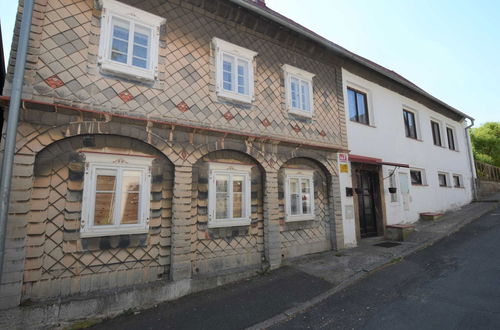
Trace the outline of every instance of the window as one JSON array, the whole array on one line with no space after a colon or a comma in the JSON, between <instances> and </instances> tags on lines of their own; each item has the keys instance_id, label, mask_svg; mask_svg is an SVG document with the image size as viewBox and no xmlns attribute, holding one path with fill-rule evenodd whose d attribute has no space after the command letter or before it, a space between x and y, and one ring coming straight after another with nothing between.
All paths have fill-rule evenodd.
<instances>
[{"instance_id":1,"label":"window","mask_svg":"<svg viewBox=\"0 0 500 330\"><path fill-rule=\"evenodd\" d=\"M462 180L462 179L461 175L455 174L453 176L453 181L454 187L459 188L463 187Z\"/></svg>"},{"instance_id":2,"label":"window","mask_svg":"<svg viewBox=\"0 0 500 330\"><path fill-rule=\"evenodd\" d=\"M250 224L251 199L250 186L251 185L250 176L251 166L245 165L214 163L209 164L209 227L220 227L245 226Z\"/></svg>"},{"instance_id":3,"label":"window","mask_svg":"<svg viewBox=\"0 0 500 330\"><path fill-rule=\"evenodd\" d=\"M127 155L113 155L88 152L84 152L86 159L86 169L84 175L84 186L82 208L81 237L104 236L126 234L146 233L148 229L150 194L150 166L154 157L135 157Z\"/></svg>"},{"instance_id":4,"label":"window","mask_svg":"<svg viewBox=\"0 0 500 330\"><path fill-rule=\"evenodd\" d=\"M287 107L289 112L308 117L312 117L313 113L313 83L312 81L314 74L308 72L285 64L283 66L285 82L286 100Z\"/></svg>"},{"instance_id":5,"label":"window","mask_svg":"<svg viewBox=\"0 0 500 330\"><path fill-rule=\"evenodd\" d=\"M405 127L405 131L406 137L417 139L417 135L416 124L415 115L414 113L407 110L403 110L404 123Z\"/></svg>"},{"instance_id":6,"label":"window","mask_svg":"<svg viewBox=\"0 0 500 330\"><path fill-rule=\"evenodd\" d=\"M448 142L448 146L450 150L457 150L456 147L455 142L455 138L454 129L450 127L447 127L446 130Z\"/></svg>"},{"instance_id":7,"label":"window","mask_svg":"<svg viewBox=\"0 0 500 330\"><path fill-rule=\"evenodd\" d=\"M101 32L99 50L99 61L102 70L123 75L131 76L138 79L145 80L154 80L157 72L159 40L159 36L160 26L165 23L165 19L149 13L113 0L101 0L102 6Z\"/></svg>"},{"instance_id":8,"label":"window","mask_svg":"<svg viewBox=\"0 0 500 330\"><path fill-rule=\"evenodd\" d=\"M214 37L213 41L216 52L216 84L217 94L220 96L243 102L249 103L253 100L254 91L253 58L258 54L255 52L230 43Z\"/></svg>"},{"instance_id":9,"label":"window","mask_svg":"<svg viewBox=\"0 0 500 330\"><path fill-rule=\"evenodd\" d=\"M315 216L314 211L314 195L313 170L305 170L285 169L285 195L286 199L285 203L286 213L286 221L295 221L314 220Z\"/></svg>"},{"instance_id":10,"label":"window","mask_svg":"<svg viewBox=\"0 0 500 330\"><path fill-rule=\"evenodd\" d=\"M438 173L438 176L439 186L443 187L447 187L448 186L447 179L447 174L445 173Z\"/></svg>"},{"instance_id":11,"label":"window","mask_svg":"<svg viewBox=\"0 0 500 330\"><path fill-rule=\"evenodd\" d=\"M350 120L369 125L368 105L367 98L367 94L354 89L348 87L347 90L348 95L349 111Z\"/></svg>"},{"instance_id":12,"label":"window","mask_svg":"<svg viewBox=\"0 0 500 330\"><path fill-rule=\"evenodd\" d=\"M410 172L411 181L412 185L424 185L425 183L425 175L423 170L417 169L411 169Z\"/></svg>"},{"instance_id":13,"label":"window","mask_svg":"<svg viewBox=\"0 0 500 330\"><path fill-rule=\"evenodd\" d=\"M440 130L440 125L438 122L432 121L431 120L431 124L433 139L433 141L436 146L442 146Z\"/></svg>"}]
</instances>

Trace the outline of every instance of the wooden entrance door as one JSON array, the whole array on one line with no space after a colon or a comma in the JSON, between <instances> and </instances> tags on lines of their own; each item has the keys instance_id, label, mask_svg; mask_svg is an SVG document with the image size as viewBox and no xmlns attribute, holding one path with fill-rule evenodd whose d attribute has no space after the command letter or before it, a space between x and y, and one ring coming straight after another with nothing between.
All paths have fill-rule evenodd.
<instances>
[{"instance_id":1,"label":"wooden entrance door","mask_svg":"<svg viewBox=\"0 0 500 330\"><path fill-rule=\"evenodd\" d=\"M358 175L358 187L357 191L358 199L358 208L360 231L361 237L377 236L377 219L375 201L376 177L377 173L372 171L359 170Z\"/></svg>"}]
</instances>

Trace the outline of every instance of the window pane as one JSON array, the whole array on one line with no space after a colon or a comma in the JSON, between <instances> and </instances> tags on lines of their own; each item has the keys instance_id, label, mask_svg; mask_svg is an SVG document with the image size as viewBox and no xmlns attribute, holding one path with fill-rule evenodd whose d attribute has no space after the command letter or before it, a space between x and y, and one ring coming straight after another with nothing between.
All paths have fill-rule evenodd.
<instances>
[{"instance_id":1,"label":"window pane","mask_svg":"<svg viewBox=\"0 0 500 330\"><path fill-rule=\"evenodd\" d=\"M357 96L357 107L359 119L359 122L363 123L368 124L368 115L365 102L365 95L360 93L357 93L356 98Z\"/></svg>"},{"instance_id":2,"label":"window pane","mask_svg":"<svg viewBox=\"0 0 500 330\"><path fill-rule=\"evenodd\" d=\"M302 201L302 214L311 214L311 201L310 184L310 180L308 179L301 179L301 183Z\"/></svg>"},{"instance_id":3,"label":"window pane","mask_svg":"<svg viewBox=\"0 0 500 330\"><path fill-rule=\"evenodd\" d=\"M348 94L349 112L350 120L355 121L359 120L357 118L356 100L356 96L354 91L350 89L348 89Z\"/></svg>"},{"instance_id":4,"label":"window pane","mask_svg":"<svg viewBox=\"0 0 500 330\"><path fill-rule=\"evenodd\" d=\"M140 188L141 176L141 172L137 171L125 170L122 176L122 195L120 215L121 223L124 224L131 224L138 223L139 219Z\"/></svg>"},{"instance_id":5,"label":"window pane","mask_svg":"<svg viewBox=\"0 0 500 330\"><path fill-rule=\"evenodd\" d=\"M299 108L299 80L295 78L291 78L291 98L292 108Z\"/></svg>"},{"instance_id":6,"label":"window pane","mask_svg":"<svg viewBox=\"0 0 500 330\"><path fill-rule=\"evenodd\" d=\"M411 181L412 184L422 184L422 176L420 171L410 171Z\"/></svg>"},{"instance_id":7,"label":"window pane","mask_svg":"<svg viewBox=\"0 0 500 330\"><path fill-rule=\"evenodd\" d=\"M114 20L113 33L113 38L116 39L120 39L128 42L129 36L129 29L115 24L120 24Z\"/></svg>"},{"instance_id":8,"label":"window pane","mask_svg":"<svg viewBox=\"0 0 500 330\"><path fill-rule=\"evenodd\" d=\"M248 95L248 89L249 91L248 84L249 77L248 72L248 62L240 60L238 60L237 72L238 88L238 93Z\"/></svg>"},{"instance_id":9,"label":"window pane","mask_svg":"<svg viewBox=\"0 0 500 330\"><path fill-rule=\"evenodd\" d=\"M455 150L455 146L454 139L453 130L451 128L447 128L448 141L448 145L451 150Z\"/></svg>"},{"instance_id":10,"label":"window pane","mask_svg":"<svg viewBox=\"0 0 500 330\"><path fill-rule=\"evenodd\" d=\"M439 174L438 177L439 181L439 185L442 186L447 186L446 180L446 176L443 174Z\"/></svg>"},{"instance_id":11,"label":"window pane","mask_svg":"<svg viewBox=\"0 0 500 330\"><path fill-rule=\"evenodd\" d=\"M217 175L216 178L216 219L224 219L228 218L228 176L222 175Z\"/></svg>"},{"instance_id":12,"label":"window pane","mask_svg":"<svg viewBox=\"0 0 500 330\"><path fill-rule=\"evenodd\" d=\"M147 61L142 59L136 58L134 57L132 60L132 65L143 68L147 68Z\"/></svg>"},{"instance_id":13,"label":"window pane","mask_svg":"<svg viewBox=\"0 0 500 330\"><path fill-rule=\"evenodd\" d=\"M431 121L432 130L433 136L433 140L435 145L441 146L441 140L439 124Z\"/></svg>"},{"instance_id":14,"label":"window pane","mask_svg":"<svg viewBox=\"0 0 500 330\"><path fill-rule=\"evenodd\" d=\"M116 170L108 169L97 169L96 172L96 191L102 191L113 192L115 191L116 183Z\"/></svg>"},{"instance_id":15,"label":"window pane","mask_svg":"<svg viewBox=\"0 0 500 330\"><path fill-rule=\"evenodd\" d=\"M112 25L112 30L111 53L111 60L123 63L127 63L128 46L129 36L129 22L115 18L113 18Z\"/></svg>"},{"instance_id":16,"label":"window pane","mask_svg":"<svg viewBox=\"0 0 500 330\"><path fill-rule=\"evenodd\" d=\"M301 84L301 106L302 110L310 111L310 102L309 87L309 83L304 81L302 81Z\"/></svg>"},{"instance_id":17,"label":"window pane","mask_svg":"<svg viewBox=\"0 0 500 330\"><path fill-rule=\"evenodd\" d=\"M94 225L97 226L105 225L109 225L113 223L114 201L114 192L108 193L104 193L96 192L95 199L94 221Z\"/></svg>"},{"instance_id":18,"label":"window pane","mask_svg":"<svg viewBox=\"0 0 500 330\"><path fill-rule=\"evenodd\" d=\"M453 176L454 180L454 186L456 187L460 187L461 185L460 181L460 177L458 176Z\"/></svg>"},{"instance_id":19,"label":"window pane","mask_svg":"<svg viewBox=\"0 0 500 330\"><path fill-rule=\"evenodd\" d=\"M233 218L242 218L243 216L243 187L244 177L242 176L233 176L233 180L232 184L233 188Z\"/></svg>"},{"instance_id":20,"label":"window pane","mask_svg":"<svg viewBox=\"0 0 500 330\"><path fill-rule=\"evenodd\" d=\"M143 68L147 68L149 41L150 30L146 28L135 25L134 39L133 54L132 65Z\"/></svg>"},{"instance_id":21,"label":"window pane","mask_svg":"<svg viewBox=\"0 0 500 330\"><path fill-rule=\"evenodd\" d=\"M234 90L233 89L232 75L234 58L228 55L224 54L223 57L223 89L230 91Z\"/></svg>"},{"instance_id":22,"label":"window pane","mask_svg":"<svg viewBox=\"0 0 500 330\"><path fill-rule=\"evenodd\" d=\"M148 47L149 41L149 29L136 26L135 28L136 30L134 34L134 43L138 45L142 45L143 46Z\"/></svg>"},{"instance_id":23,"label":"window pane","mask_svg":"<svg viewBox=\"0 0 500 330\"><path fill-rule=\"evenodd\" d=\"M299 214L300 201L299 186L299 180L296 178L290 178L289 180L290 200L290 209L291 215L295 215Z\"/></svg>"}]
</instances>

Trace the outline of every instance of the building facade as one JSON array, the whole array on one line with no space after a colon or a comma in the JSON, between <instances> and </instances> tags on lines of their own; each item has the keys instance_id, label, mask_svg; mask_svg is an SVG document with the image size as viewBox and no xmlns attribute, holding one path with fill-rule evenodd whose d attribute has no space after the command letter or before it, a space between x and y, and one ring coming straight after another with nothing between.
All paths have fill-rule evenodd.
<instances>
[{"instance_id":1,"label":"building facade","mask_svg":"<svg viewBox=\"0 0 500 330\"><path fill-rule=\"evenodd\" d=\"M463 206L472 200L474 178L467 129L467 117L442 105L429 105L427 100L400 90L381 80L376 80L353 67L346 67L342 70L349 151L349 157L345 161L349 166L348 172L342 174L342 186L355 188L352 197L343 196L345 242L347 246L355 246L360 238L383 235L387 225L408 224L417 221L420 217L420 213L440 213Z\"/></svg>"},{"instance_id":2,"label":"building facade","mask_svg":"<svg viewBox=\"0 0 500 330\"><path fill-rule=\"evenodd\" d=\"M1 307L12 307L27 302L41 302L56 298L93 294L145 284L184 283L162 298L177 296L278 267L283 260L317 252L343 248L343 227L336 153L347 150L340 58L333 52L291 30L259 16L248 9L228 1L76 1L36 0L24 85L23 106L19 123L8 225L6 257L1 289ZM12 51L3 104L7 104L15 57Z\"/></svg>"}]
</instances>

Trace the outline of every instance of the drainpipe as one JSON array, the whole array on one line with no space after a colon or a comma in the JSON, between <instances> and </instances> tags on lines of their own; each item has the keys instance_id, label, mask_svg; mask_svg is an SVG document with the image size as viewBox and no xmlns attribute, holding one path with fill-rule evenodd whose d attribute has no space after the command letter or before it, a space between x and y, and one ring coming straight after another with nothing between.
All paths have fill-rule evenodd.
<instances>
[{"instance_id":1,"label":"drainpipe","mask_svg":"<svg viewBox=\"0 0 500 330\"><path fill-rule=\"evenodd\" d=\"M12 172L15 149L16 137L18 123L24 76L28 45L34 4L34 0L25 0L24 3L16 58L8 116L6 132L5 145L1 173L2 175L0 183L0 284L3 272L4 254L9 202L12 177Z\"/></svg>"},{"instance_id":2,"label":"drainpipe","mask_svg":"<svg viewBox=\"0 0 500 330\"><path fill-rule=\"evenodd\" d=\"M473 200L477 200L478 196L477 191L475 176L475 167L473 158L472 154L472 150L470 140L469 130L474 124L474 119L472 118L468 118L471 120L471 124L466 127L465 130L465 137L467 148L467 155L468 155L471 174L471 186L472 188Z\"/></svg>"}]
</instances>

